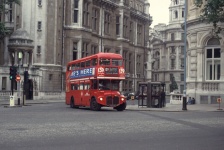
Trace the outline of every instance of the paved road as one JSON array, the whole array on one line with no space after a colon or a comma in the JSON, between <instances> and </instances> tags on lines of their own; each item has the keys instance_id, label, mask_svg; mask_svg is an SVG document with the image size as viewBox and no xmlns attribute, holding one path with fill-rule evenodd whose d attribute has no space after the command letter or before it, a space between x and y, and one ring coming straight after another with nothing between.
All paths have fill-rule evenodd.
<instances>
[{"instance_id":1,"label":"paved road","mask_svg":"<svg viewBox=\"0 0 224 150\"><path fill-rule=\"evenodd\" d=\"M88 109L71 109L63 103L49 103L47 104L34 104L30 106L26 106L13 108L8 108L0 107L0 144L1 150L62 150L90 150L174 150L223 150L224 144L223 142L224 138L224 116L223 112L198 112L194 111L190 112L168 112L146 111L128 111L118 112L109 108L105 108L101 111L97 112L91 111Z\"/></svg>"}]
</instances>

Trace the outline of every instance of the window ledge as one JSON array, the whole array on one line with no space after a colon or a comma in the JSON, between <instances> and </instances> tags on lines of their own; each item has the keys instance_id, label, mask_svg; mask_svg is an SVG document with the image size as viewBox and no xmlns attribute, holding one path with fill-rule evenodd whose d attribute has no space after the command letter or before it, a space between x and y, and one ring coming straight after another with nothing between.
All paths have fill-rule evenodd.
<instances>
[{"instance_id":1,"label":"window ledge","mask_svg":"<svg viewBox=\"0 0 224 150\"><path fill-rule=\"evenodd\" d=\"M37 29L38 33L39 32L43 31L41 29Z\"/></svg>"}]
</instances>

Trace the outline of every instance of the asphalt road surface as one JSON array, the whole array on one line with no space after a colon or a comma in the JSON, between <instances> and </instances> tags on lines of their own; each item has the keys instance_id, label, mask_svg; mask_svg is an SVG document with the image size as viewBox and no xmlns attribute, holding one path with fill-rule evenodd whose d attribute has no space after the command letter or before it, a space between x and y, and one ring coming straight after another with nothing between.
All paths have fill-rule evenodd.
<instances>
[{"instance_id":1,"label":"asphalt road surface","mask_svg":"<svg viewBox=\"0 0 224 150\"><path fill-rule=\"evenodd\" d=\"M224 112L167 112L145 111L127 111L119 112L109 108L105 108L101 111L96 112L85 108L77 109L72 109L63 103L52 103L48 104L34 104L30 106L26 106L14 108L5 108L0 105L0 149L3 150L224 150Z\"/></svg>"}]
</instances>

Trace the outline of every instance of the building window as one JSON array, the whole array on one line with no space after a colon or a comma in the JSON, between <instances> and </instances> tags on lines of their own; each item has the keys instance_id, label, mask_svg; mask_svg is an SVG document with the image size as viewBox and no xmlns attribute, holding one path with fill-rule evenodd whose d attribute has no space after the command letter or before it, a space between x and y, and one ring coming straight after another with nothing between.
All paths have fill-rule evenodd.
<instances>
[{"instance_id":1,"label":"building window","mask_svg":"<svg viewBox=\"0 0 224 150\"><path fill-rule=\"evenodd\" d=\"M133 60L132 57L132 53L129 53L129 60L128 58L129 64L128 63L129 66L128 71L129 73L133 73L133 68L132 64Z\"/></svg>"},{"instance_id":2,"label":"building window","mask_svg":"<svg viewBox=\"0 0 224 150\"><path fill-rule=\"evenodd\" d=\"M120 54L120 50L115 50L116 55L117 54Z\"/></svg>"},{"instance_id":3,"label":"building window","mask_svg":"<svg viewBox=\"0 0 224 150\"><path fill-rule=\"evenodd\" d=\"M126 38L128 37L128 17L124 16L123 23L123 37Z\"/></svg>"},{"instance_id":4,"label":"building window","mask_svg":"<svg viewBox=\"0 0 224 150\"><path fill-rule=\"evenodd\" d=\"M74 14L73 13L74 17L73 15L73 21L74 23L78 23L78 10L79 0L74 0L74 10L73 8Z\"/></svg>"},{"instance_id":5,"label":"building window","mask_svg":"<svg viewBox=\"0 0 224 150\"><path fill-rule=\"evenodd\" d=\"M86 1L84 1L84 2L83 6L84 4L83 8L83 25L85 26L89 26L89 3Z\"/></svg>"},{"instance_id":6,"label":"building window","mask_svg":"<svg viewBox=\"0 0 224 150\"><path fill-rule=\"evenodd\" d=\"M178 11L174 11L175 19L179 18L178 17Z\"/></svg>"},{"instance_id":7,"label":"building window","mask_svg":"<svg viewBox=\"0 0 224 150\"><path fill-rule=\"evenodd\" d=\"M38 6L42 6L42 0L38 0Z\"/></svg>"},{"instance_id":8,"label":"building window","mask_svg":"<svg viewBox=\"0 0 224 150\"><path fill-rule=\"evenodd\" d=\"M133 42L133 37L134 39L133 35L134 37L133 32L133 22L130 22L129 35L130 41Z\"/></svg>"},{"instance_id":9,"label":"building window","mask_svg":"<svg viewBox=\"0 0 224 150\"><path fill-rule=\"evenodd\" d=\"M97 52L97 46L93 45L92 44L91 50L91 54L96 54Z\"/></svg>"},{"instance_id":10,"label":"building window","mask_svg":"<svg viewBox=\"0 0 224 150\"><path fill-rule=\"evenodd\" d=\"M37 46L37 54L41 54L41 46Z\"/></svg>"},{"instance_id":11,"label":"building window","mask_svg":"<svg viewBox=\"0 0 224 150\"><path fill-rule=\"evenodd\" d=\"M73 53L72 57L73 55L72 60L77 60L78 58L78 48L77 50L78 43L77 42L73 42Z\"/></svg>"},{"instance_id":12,"label":"building window","mask_svg":"<svg viewBox=\"0 0 224 150\"><path fill-rule=\"evenodd\" d=\"M110 14L107 12L105 12L104 19L104 30L105 34L109 34L110 32Z\"/></svg>"},{"instance_id":13,"label":"building window","mask_svg":"<svg viewBox=\"0 0 224 150\"><path fill-rule=\"evenodd\" d=\"M183 69L184 69L184 58L181 58L181 62L180 66L181 64L180 68Z\"/></svg>"},{"instance_id":14,"label":"building window","mask_svg":"<svg viewBox=\"0 0 224 150\"><path fill-rule=\"evenodd\" d=\"M116 35L120 35L120 16L116 16Z\"/></svg>"},{"instance_id":15,"label":"building window","mask_svg":"<svg viewBox=\"0 0 224 150\"><path fill-rule=\"evenodd\" d=\"M138 68L136 68L138 73L142 72L141 71L141 55L137 55L136 62L136 67Z\"/></svg>"},{"instance_id":16,"label":"building window","mask_svg":"<svg viewBox=\"0 0 224 150\"><path fill-rule=\"evenodd\" d=\"M206 70L205 68L206 72L206 80L220 80L221 66L221 55L220 48L210 48L206 49Z\"/></svg>"},{"instance_id":17,"label":"building window","mask_svg":"<svg viewBox=\"0 0 224 150\"><path fill-rule=\"evenodd\" d=\"M105 53L109 53L110 52L110 48L104 48L104 51Z\"/></svg>"},{"instance_id":18,"label":"building window","mask_svg":"<svg viewBox=\"0 0 224 150\"><path fill-rule=\"evenodd\" d=\"M173 33L171 33L171 41L174 41L175 39L175 34Z\"/></svg>"},{"instance_id":19,"label":"building window","mask_svg":"<svg viewBox=\"0 0 224 150\"><path fill-rule=\"evenodd\" d=\"M98 31L98 17L99 13L98 9L94 8L92 10L92 28L94 31Z\"/></svg>"},{"instance_id":20,"label":"building window","mask_svg":"<svg viewBox=\"0 0 224 150\"><path fill-rule=\"evenodd\" d=\"M9 15L9 22L13 22L13 15L12 8L12 4L9 4L9 11L8 9Z\"/></svg>"},{"instance_id":21,"label":"building window","mask_svg":"<svg viewBox=\"0 0 224 150\"><path fill-rule=\"evenodd\" d=\"M182 10L182 18L184 18L184 12L185 12L183 8Z\"/></svg>"},{"instance_id":22,"label":"building window","mask_svg":"<svg viewBox=\"0 0 224 150\"><path fill-rule=\"evenodd\" d=\"M122 55L123 57L124 67L127 68L127 62L128 64L127 60L128 62L127 58L128 60L127 55L128 52L125 50L124 50Z\"/></svg>"},{"instance_id":23,"label":"building window","mask_svg":"<svg viewBox=\"0 0 224 150\"><path fill-rule=\"evenodd\" d=\"M38 31L41 31L42 27L42 22L40 21L38 21L38 26L37 24L38 28Z\"/></svg>"},{"instance_id":24,"label":"building window","mask_svg":"<svg viewBox=\"0 0 224 150\"><path fill-rule=\"evenodd\" d=\"M175 47L173 46L171 46L171 53L174 54L175 54Z\"/></svg>"},{"instance_id":25,"label":"building window","mask_svg":"<svg viewBox=\"0 0 224 150\"><path fill-rule=\"evenodd\" d=\"M2 77L2 90L6 90L7 86L6 88L7 83L6 85L6 80L7 78L6 77Z\"/></svg>"},{"instance_id":26,"label":"building window","mask_svg":"<svg viewBox=\"0 0 224 150\"><path fill-rule=\"evenodd\" d=\"M53 78L53 74L49 74L49 80L50 82Z\"/></svg>"},{"instance_id":27,"label":"building window","mask_svg":"<svg viewBox=\"0 0 224 150\"><path fill-rule=\"evenodd\" d=\"M83 41L82 54L82 58L88 56L88 43L84 42Z\"/></svg>"},{"instance_id":28,"label":"building window","mask_svg":"<svg viewBox=\"0 0 224 150\"><path fill-rule=\"evenodd\" d=\"M182 33L181 34L181 40L184 40L184 35L186 34Z\"/></svg>"},{"instance_id":29,"label":"building window","mask_svg":"<svg viewBox=\"0 0 224 150\"><path fill-rule=\"evenodd\" d=\"M184 81L184 74L181 74L181 81Z\"/></svg>"},{"instance_id":30,"label":"building window","mask_svg":"<svg viewBox=\"0 0 224 150\"><path fill-rule=\"evenodd\" d=\"M181 46L181 54L184 55L184 46Z\"/></svg>"},{"instance_id":31,"label":"building window","mask_svg":"<svg viewBox=\"0 0 224 150\"><path fill-rule=\"evenodd\" d=\"M175 59L171 59L171 69L175 69Z\"/></svg>"},{"instance_id":32,"label":"building window","mask_svg":"<svg viewBox=\"0 0 224 150\"><path fill-rule=\"evenodd\" d=\"M137 27L137 39L138 43L141 43L142 39L141 40L142 36L142 25L138 24Z\"/></svg>"},{"instance_id":33,"label":"building window","mask_svg":"<svg viewBox=\"0 0 224 150\"><path fill-rule=\"evenodd\" d=\"M178 5L178 0L175 0L175 5Z\"/></svg>"}]
</instances>

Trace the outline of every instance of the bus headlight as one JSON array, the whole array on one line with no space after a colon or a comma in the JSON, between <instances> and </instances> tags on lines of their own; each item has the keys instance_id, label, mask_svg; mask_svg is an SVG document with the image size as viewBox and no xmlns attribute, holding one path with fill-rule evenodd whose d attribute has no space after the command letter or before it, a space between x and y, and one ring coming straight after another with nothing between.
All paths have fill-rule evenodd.
<instances>
[{"instance_id":1,"label":"bus headlight","mask_svg":"<svg viewBox=\"0 0 224 150\"><path fill-rule=\"evenodd\" d=\"M100 101L103 101L103 98L100 98Z\"/></svg>"},{"instance_id":2,"label":"bus headlight","mask_svg":"<svg viewBox=\"0 0 224 150\"><path fill-rule=\"evenodd\" d=\"M121 98L122 101L124 101L124 98Z\"/></svg>"}]
</instances>

